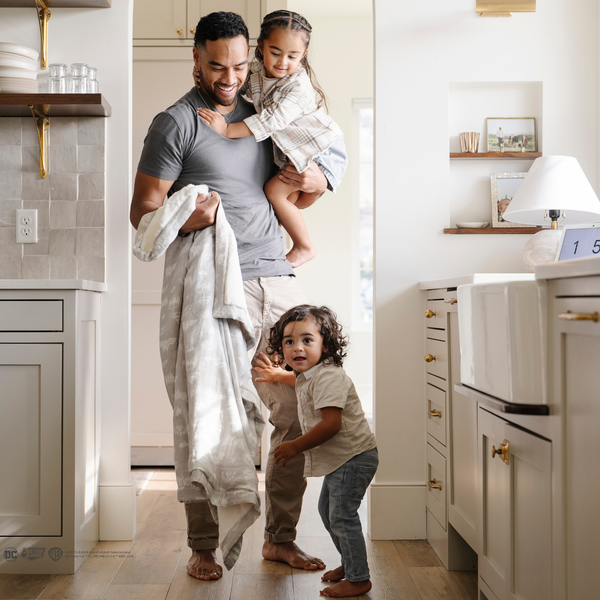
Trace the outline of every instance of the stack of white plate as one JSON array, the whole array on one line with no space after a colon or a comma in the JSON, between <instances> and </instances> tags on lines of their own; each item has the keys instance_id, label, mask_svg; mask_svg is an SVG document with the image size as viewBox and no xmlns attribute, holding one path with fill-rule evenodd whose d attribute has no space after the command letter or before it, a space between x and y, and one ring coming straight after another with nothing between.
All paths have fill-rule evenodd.
<instances>
[{"instance_id":1,"label":"stack of white plate","mask_svg":"<svg viewBox=\"0 0 600 600\"><path fill-rule=\"evenodd\" d=\"M39 53L31 48L18 44L6 42L0 42L0 93L37 93L38 89L37 74Z\"/></svg>"}]
</instances>

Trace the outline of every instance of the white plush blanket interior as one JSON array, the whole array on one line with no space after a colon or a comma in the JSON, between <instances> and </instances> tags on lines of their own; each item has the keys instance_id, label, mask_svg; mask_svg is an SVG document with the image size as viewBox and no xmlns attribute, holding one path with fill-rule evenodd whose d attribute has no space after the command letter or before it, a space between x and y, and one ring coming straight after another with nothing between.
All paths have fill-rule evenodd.
<instances>
[{"instance_id":1,"label":"white plush blanket interior","mask_svg":"<svg viewBox=\"0 0 600 600\"><path fill-rule=\"evenodd\" d=\"M208 194L206 186L189 185L165 200L163 207L143 217L138 229L133 251L135 256L144 261L156 260L166 251L161 310L160 347L165 383L174 411L174 450L179 502L209 501L213 515L219 524L219 541L226 567L231 569L240 555L243 533L260 515L260 503L254 457L264 425L260 409L260 401L251 379L251 365L248 351L254 346L253 329L246 305L235 237L219 204L215 225L180 238L176 234L195 209L197 194Z\"/></svg>"}]
</instances>

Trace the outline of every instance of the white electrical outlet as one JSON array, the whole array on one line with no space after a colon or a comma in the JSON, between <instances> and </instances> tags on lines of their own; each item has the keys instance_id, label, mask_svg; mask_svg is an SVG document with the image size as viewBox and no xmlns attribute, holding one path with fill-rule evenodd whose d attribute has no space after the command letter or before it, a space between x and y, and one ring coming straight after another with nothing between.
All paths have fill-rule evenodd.
<instances>
[{"instance_id":1,"label":"white electrical outlet","mask_svg":"<svg viewBox=\"0 0 600 600\"><path fill-rule=\"evenodd\" d=\"M16 214L16 243L38 243L38 226L37 209L17 209Z\"/></svg>"}]
</instances>

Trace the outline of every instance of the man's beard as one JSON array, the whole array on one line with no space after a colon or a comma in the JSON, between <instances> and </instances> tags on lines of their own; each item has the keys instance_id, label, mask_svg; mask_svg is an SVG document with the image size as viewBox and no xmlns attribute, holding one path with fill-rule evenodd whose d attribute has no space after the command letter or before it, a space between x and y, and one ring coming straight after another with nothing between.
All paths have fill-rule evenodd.
<instances>
[{"instance_id":1,"label":"man's beard","mask_svg":"<svg viewBox=\"0 0 600 600\"><path fill-rule=\"evenodd\" d=\"M198 65L199 78L201 85L201 91L206 94L211 101L216 105L225 106L231 106L235 102L237 98L237 94L231 99L219 98L219 97L214 90L214 88L209 87L204 78L202 72L202 68Z\"/></svg>"}]
</instances>

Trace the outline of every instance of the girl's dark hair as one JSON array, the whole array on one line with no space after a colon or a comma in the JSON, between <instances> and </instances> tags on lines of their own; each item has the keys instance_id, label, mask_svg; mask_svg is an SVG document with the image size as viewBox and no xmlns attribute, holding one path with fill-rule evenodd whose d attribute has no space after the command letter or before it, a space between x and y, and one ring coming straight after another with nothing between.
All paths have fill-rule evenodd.
<instances>
[{"instance_id":1,"label":"girl's dark hair","mask_svg":"<svg viewBox=\"0 0 600 600\"><path fill-rule=\"evenodd\" d=\"M305 37L305 45L307 50L309 46L312 28L306 19L298 13L286 10L278 10L268 14L262 22L258 41L266 41L274 30L293 30L302 32ZM322 106L327 110L327 102L325 94L318 84L315 74L309 64L306 53L300 63L305 69L318 96L318 107ZM256 58L262 61L264 56L257 45L255 52Z\"/></svg>"},{"instance_id":2,"label":"girl's dark hair","mask_svg":"<svg viewBox=\"0 0 600 600\"><path fill-rule=\"evenodd\" d=\"M248 44L249 42L249 35L247 27L242 17L235 13L219 11L211 13L201 18L197 25L194 40L195 46L205 48L207 41L215 41L219 39L229 39L237 37L240 35L244 36Z\"/></svg>"},{"instance_id":3,"label":"girl's dark hair","mask_svg":"<svg viewBox=\"0 0 600 600\"><path fill-rule=\"evenodd\" d=\"M326 306L318 307L304 304L294 307L283 314L275 325L270 329L267 350L268 355L275 357L275 363L280 364L284 363L283 350L283 337L285 328L290 322L303 321L312 316L316 322L323 340L323 351L322 358L329 359L338 366L342 366L343 360L347 355L345 349L349 343L343 333L342 326L338 323L336 313Z\"/></svg>"}]
</instances>

